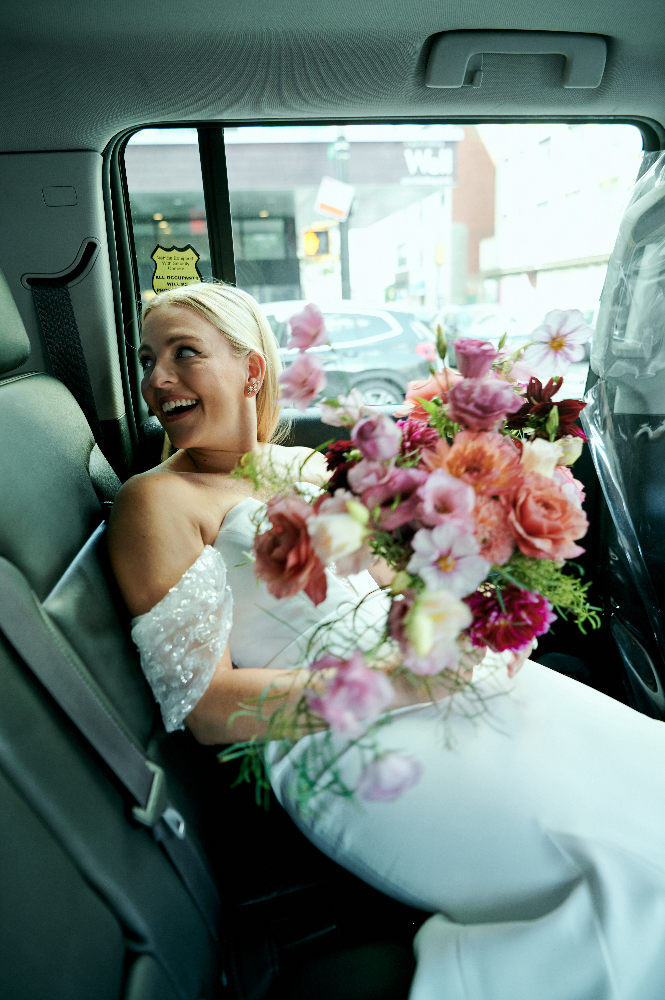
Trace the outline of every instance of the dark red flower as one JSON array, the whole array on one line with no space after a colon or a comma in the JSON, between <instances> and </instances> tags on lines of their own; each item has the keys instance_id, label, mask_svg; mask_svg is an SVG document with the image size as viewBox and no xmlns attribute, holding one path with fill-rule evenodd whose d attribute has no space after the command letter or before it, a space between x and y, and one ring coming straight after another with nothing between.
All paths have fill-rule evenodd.
<instances>
[{"instance_id":1,"label":"dark red flower","mask_svg":"<svg viewBox=\"0 0 665 1000\"><path fill-rule=\"evenodd\" d=\"M547 632L555 619L550 602L537 592L531 592L509 584L501 593L503 608L495 592L488 594L477 591L463 599L473 613L473 621L466 632L475 647L486 646L496 652L524 649L535 638Z\"/></svg>"},{"instance_id":2,"label":"dark red flower","mask_svg":"<svg viewBox=\"0 0 665 1000\"><path fill-rule=\"evenodd\" d=\"M347 471L356 463L348 460L348 454L354 447L353 442L347 439L334 442L330 445L325 455L328 468L334 473L326 485L328 492L332 494L338 489L348 489Z\"/></svg>"},{"instance_id":3,"label":"dark red flower","mask_svg":"<svg viewBox=\"0 0 665 1000\"><path fill-rule=\"evenodd\" d=\"M556 406L558 410L559 421L555 439L566 436L578 436L586 440L585 434L575 422L586 405L583 401L568 399L556 402L551 399L559 390L563 382L562 376L554 376L544 387L538 378L531 377L526 392L526 401L518 411L507 416L506 427L513 430L528 427L532 428L537 432L543 432L552 409Z\"/></svg>"}]
</instances>

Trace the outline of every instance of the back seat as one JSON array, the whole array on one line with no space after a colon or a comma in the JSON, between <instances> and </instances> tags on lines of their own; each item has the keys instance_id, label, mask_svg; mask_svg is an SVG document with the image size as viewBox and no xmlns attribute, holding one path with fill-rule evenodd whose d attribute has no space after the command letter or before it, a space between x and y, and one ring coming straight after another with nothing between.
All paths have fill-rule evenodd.
<instances>
[{"instance_id":1,"label":"back seat","mask_svg":"<svg viewBox=\"0 0 665 1000\"><path fill-rule=\"evenodd\" d=\"M229 790L233 772L216 761L217 748L199 747L188 732L166 735L129 636L128 616L108 566L102 514L121 485L96 444L79 406L60 382L42 373L11 375L29 356L29 341L6 284L0 274L0 555L20 570L65 644L69 644L150 758L165 768L171 797L215 877L222 897L224 952L219 949L174 868L148 828L133 821L129 795L0 633L0 826L0 964L3 993L14 1000L89 998L96 1000L210 1000L222 996L243 998L325 996L355 1000L397 1000L406 996L413 966L409 944L422 915L378 894L322 856L302 836L275 802L267 815L255 807L249 788Z\"/></svg>"}]
</instances>

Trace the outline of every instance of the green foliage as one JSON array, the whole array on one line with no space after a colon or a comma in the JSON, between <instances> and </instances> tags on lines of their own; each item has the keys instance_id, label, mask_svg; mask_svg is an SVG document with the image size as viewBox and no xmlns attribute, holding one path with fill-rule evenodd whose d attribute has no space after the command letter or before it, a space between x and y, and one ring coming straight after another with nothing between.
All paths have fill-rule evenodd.
<instances>
[{"instance_id":1,"label":"green foliage","mask_svg":"<svg viewBox=\"0 0 665 1000\"><path fill-rule=\"evenodd\" d=\"M505 566L494 566L489 580L499 589L502 581L516 585L530 591L536 591L548 599L562 618L566 619L570 615L583 633L586 633L585 624L594 629L600 628L599 608L589 604L587 592L592 583L583 583L573 572L583 572L574 564L568 563L563 569L550 559L536 559L516 551Z\"/></svg>"}]
</instances>

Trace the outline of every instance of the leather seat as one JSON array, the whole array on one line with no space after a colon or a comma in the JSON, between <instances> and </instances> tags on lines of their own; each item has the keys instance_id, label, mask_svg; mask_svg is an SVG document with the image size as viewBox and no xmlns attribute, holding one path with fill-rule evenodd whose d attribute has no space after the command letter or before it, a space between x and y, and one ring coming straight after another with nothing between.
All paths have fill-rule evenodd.
<instances>
[{"instance_id":1,"label":"leather seat","mask_svg":"<svg viewBox=\"0 0 665 1000\"><path fill-rule=\"evenodd\" d=\"M14 999L93 997L97 1000L200 1000L230 993L242 998L293 997L312 993L354 1000L405 998L413 966L409 944L421 915L382 896L329 861L307 842L274 801L269 815L256 808L249 789L229 789L234 774L217 764L215 748L199 747L188 732L166 735L129 635L128 616L108 566L102 517L120 484L96 444L79 406L60 383L44 373L10 375L29 355L29 341L4 279L0 277L0 555L21 571L64 644L73 649L140 745L166 772L170 795L217 879L224 910L225 970L220 981L221 955L184 885L149 829L132 821L129 795L0 633L0 822L3 848L0 858L0 965L5 993ZM285 973L274 982L280 962Z\"/></svg>"}]
</instances>

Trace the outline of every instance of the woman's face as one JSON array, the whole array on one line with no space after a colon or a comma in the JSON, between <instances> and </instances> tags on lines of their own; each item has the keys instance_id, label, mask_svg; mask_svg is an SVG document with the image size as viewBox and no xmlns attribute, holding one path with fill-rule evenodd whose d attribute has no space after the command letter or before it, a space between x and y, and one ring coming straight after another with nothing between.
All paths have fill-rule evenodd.
<instances>
[{"instance_id":1,"label":"woman's face","mask_svg":"<svg viewBox=\"0 0 665 1000\"><path fill-rule=\"evenodd\" d=\"M246 449L247 419L251 412L246 391L249 380L257 376L253 372L258 356L254 354L241 358L235 357L228 342L213 325L193 309L176 306L168 306L151 311L144 321L139 356L144 371L141 387L143 398L167 432L175 448L208 448L235 451Z\"/></svg>"}]
</instances>

